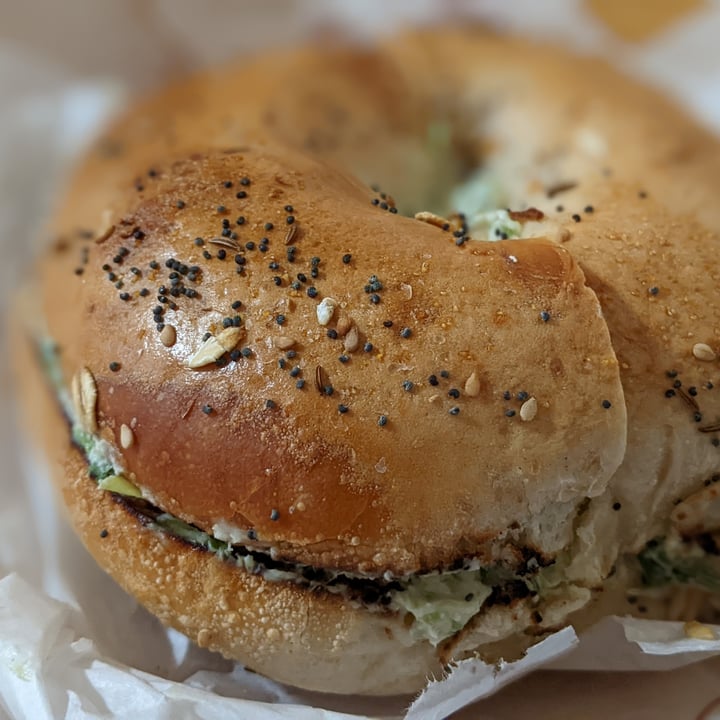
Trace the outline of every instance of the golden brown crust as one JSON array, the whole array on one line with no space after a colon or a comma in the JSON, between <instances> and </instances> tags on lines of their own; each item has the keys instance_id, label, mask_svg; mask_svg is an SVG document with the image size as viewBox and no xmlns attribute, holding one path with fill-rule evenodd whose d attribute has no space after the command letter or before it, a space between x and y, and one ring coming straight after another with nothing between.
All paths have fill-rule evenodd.
<instances>
[{"instance_id":1,"label":"golden brown crust","mask_svg":"<svg viewBox=\"0 0 720 720\"><path fill-rule=\"evenodd\" d=\"M528 545L549 556L566 546L577 506L588 494L599 493L623 456L625 430L624 407L615 359L597 303L568 252L547 241L470 242L458 248L449 232L381 210L370 202L372 193L325 166L290 151L248 150L241 154L220 154L159 167L139 199L133 198L114 232L100 244L91 244L84 274L75 277L54 258L46 266L47 318L62 346L62 360L68 378L85 366L96 376L100 426L118 447L121 424L133 427L135 442L123 452L128 472L157 504L211 532L218 523L256 532L259 542L275 546L283 557L314 565L400 574L449 565L468 554L490 562L499 545ZM207 332L221 334L223 318L242 317L240 347L251 352L223 366L187 367ZM198 297L164 295L163 322L176 327L177 343L169 349L161 342L153 316L160 286L172 287L173 277ZM344 350L344 338L328 338L342 315L350 319L360 335L357 351ZM214 241L231 219L238 245L221 261ZM505 391L534 396L539 410L531 421L521 420L519 399L504 400ZM338 307L327 327L318 323L317 310L322 298L333 298ZM555 528L533 535L529 527L546 512L554 512ZM168 258L199 269L195 281L165 265ZM247 241L258 243L263 235L271 237L267 253L244 249ZM277 348L278 337L294 339L292 360ZM289 226L297 228L292 263L285 242ZM239 178L249 178L248 198L236 199ZM475 372L479 390L470 398L464 385ZM60 288L77 296L69 303L54 300ZM383 285L377 292L364 290L373 274ZM312 257L320 258L318 279L311 278ZM126 284L118 289L102 266ZM325 376L320 392L315 383L319 367ZM288 203L297 222L287 225ZM308 298L307 287L317 287L317 298ZM298 272L308 277L292 288Z\"/></svg>"},{"instance_id":2,"label":"golden brown crust","mask_svg":"<svg viewBox=\"0 0 720 720\"><path fill-rule=\"evenodd\" d=\"M12 329L13 359L22 382L18 392L24 401L24 419L41 440L51 462L52 475L74 529L100 566L164 623L184 633L201 646L217 651L281 682L313 690L349 694L386 695L419 691L429 677L439 677L443 670L430 643L414 643L401 617L392 613L373 613L331 594L309 591L287 583L269 582L171 536L145 527L117 496L99 489L87 473L87 466L78 450L70 445L66 423L61 420L57 402L43 377L25 330L16 319ZM19 306L17 318L25 316Z\"/></svg>"},{"instance_id":3,"label":"golden brown crust","mask_svg":"<svg viewBox=\"0 0 720 720\"><path fill-rule=\"evenodd\" d=\"M696 343L708 344L716 355L720 347L720 310L717 301L720 212L714 197L720 178L720 143L664 98L613 71L600 61L575 58L570 63L563 52L526 43L516 55L504 51L504 39L487 37L481 42L471 31L447 35L420 34L386 48L407 77L417 78L430 96L449 92L468 116L481 118L477 127L488 149L483 162L510 207L534 206L545 212L544 230L570 252L600 300L618 358L628 414L628 450L606 493L591 503L577 529L573 573L586 578L591 564L606 575L619 552L638 552L649 539L665 533L674 503L701 488L705 480L720 468L719 433L699 431L716 426L720 413L717 360L703 360L692 352ZM498 54L503 53L503 72L477 73L475 67L495 67Z\"/></svg>"}]
</instances>

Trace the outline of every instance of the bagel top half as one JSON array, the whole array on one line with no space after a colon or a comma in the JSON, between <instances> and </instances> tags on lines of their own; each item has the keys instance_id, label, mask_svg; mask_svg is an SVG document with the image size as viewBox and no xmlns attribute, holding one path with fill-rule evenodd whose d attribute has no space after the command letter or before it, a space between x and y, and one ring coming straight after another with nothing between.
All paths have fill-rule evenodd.
<instances>
[{"instance_id":1,"label":"bagel top half","mask_svg":"<svg viewBox=\"0 0 720 720\"><path fill-rule=\"evenodd\" d=\"M47 321L61 345L61 363L68 379L87 369L97 386L97 431L122 453L122 464L145 496L165 510L215 535L235 533L289 561L358 572L397 575L446 568L469 556L490 564L506 551L523 562L522 547L551 559L569 543L578 506L587 496L600 494L623 457L626 430L624 404L617 363L597 299L568 251L546 239L456 243L454 232L390 212L373 203L375 193L324 164L291 149L250 148L159 165L139 198L130 190L128 204L99 242L91 243L82 274L75 274L77 258L68 252L46 265ZM122 449L122 426L132 429L132 445Z\"/></svg>"}]
</instances>

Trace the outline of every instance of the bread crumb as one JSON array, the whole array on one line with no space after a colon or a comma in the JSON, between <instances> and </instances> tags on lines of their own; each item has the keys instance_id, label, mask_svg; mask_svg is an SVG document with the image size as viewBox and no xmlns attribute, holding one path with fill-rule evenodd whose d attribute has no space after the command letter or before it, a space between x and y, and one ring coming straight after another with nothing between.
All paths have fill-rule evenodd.
<instances>
[{"instance_id":1,"label":"bread crumb","mask_svg":"<svg viewBox=\"0 0 720 720\"><path fill-rule=\"evenodd\" d=\"M695 620L694 620L684 623L684 630L685 634L688 638L704 640L717 640L716 636L712 628Z\"/></svg>"}]
</instances>

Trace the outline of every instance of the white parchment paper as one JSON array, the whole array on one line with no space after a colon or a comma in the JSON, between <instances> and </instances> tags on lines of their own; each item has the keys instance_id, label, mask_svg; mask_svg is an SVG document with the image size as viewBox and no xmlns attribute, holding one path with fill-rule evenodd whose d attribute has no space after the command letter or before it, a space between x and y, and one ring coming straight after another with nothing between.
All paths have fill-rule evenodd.
<instances>
[{"instance_id":1,"label":"white parchment paper","mask_svg":"<svg viewBox=\"0 0 720 720\"><path fill-rule=\"evenodd\" d=\"M608 618L579 639L570 627L533 648L522 661L491 667L475 662L461 663L444 682L432 682L420 698L362 699L325 696L282 687L198 648L160 624L120 590L94 564L55 509L44 463L18 429L8 404L12 385L5 352L0 354L0 458L0 713L15 718L267 718L320 719L402 717L425 720L450 716L502 720L532 713L534 718L657 718L720 717L710 704L720 693L720 641L690 641L679 624ZM0 0L0 250L0 291L2 339L9 291L38 244L54 193L68 165L101 121L130 93L151 87L179 73L232 56L310 37L319 42L332 28L353 36L388 33L409 22L433 22L440 18L472 15L508 29L569 44L579 51L604 54L617 64L673 94L709 126L720 129L720 54L714 47L720 28L720 2L706 2L640 44L625 43L580 0L462 2L455 0L358 0L268 1L121 0L30 0L21 4ZM550 662L555 670L527 675ZM470 709L470 703L495 693Z\"/></svg>"}]
</instances>

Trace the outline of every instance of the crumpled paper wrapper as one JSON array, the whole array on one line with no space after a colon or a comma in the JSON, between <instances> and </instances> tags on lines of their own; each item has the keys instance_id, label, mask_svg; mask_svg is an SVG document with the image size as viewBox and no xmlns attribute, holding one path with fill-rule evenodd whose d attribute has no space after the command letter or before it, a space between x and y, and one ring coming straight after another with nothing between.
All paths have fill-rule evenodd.
<instances>
[{"instance_id":1,"label":"crumpled paper wrapper","mask_svg":"<svg viewBox=\"0 0 720 720\"><path fill-rule=\"evenodd\" d=\"M0 693L0 718L241 718L309 720L352 718L404 718L427 720L449 717L501 720L532 714L535 719L590 718L720 718L720 627L713 642L687 639L682 624L608 617L580 638L569 627L532 648L522 660L493 667L472 660L459 664L445 681L431 683L418 698L340 698L283 687L196 647L176 633L164 629L96 567L56 510L43 461L16 429L12 412L0 414ZM474 17L509 30L564 43L581 52L603 54L619 66L672 94L704 123L720 131L720 53L715 48L720 26L720 4L695 0L663 0L632 4L624 0L470 1L454 0L314 0L313 4L294 1L167 0L30 2L15 4L0 0L0 97L0 240L4 257L0 267L1 332L4 339L10 288L43 238L42 230L55 192L69 164L104 118L131 92L148 89L176 75L242 53L307 39L319 42L330 33L367 37L412 23ZM0 354L0 401L9 397L12 384L6 352Z\"/></svg>"}]
</instances>

